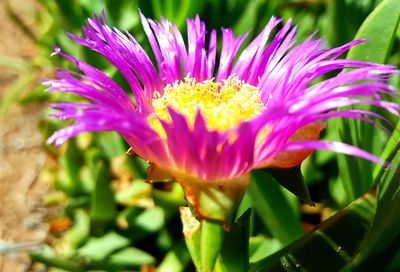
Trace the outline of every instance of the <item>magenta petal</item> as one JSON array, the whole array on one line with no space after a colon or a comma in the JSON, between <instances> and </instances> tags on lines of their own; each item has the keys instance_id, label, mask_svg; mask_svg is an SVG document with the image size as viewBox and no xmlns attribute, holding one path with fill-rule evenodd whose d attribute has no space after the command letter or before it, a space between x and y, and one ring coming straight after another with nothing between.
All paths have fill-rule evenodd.
<instances>
[{"instance_id":1,"label":"magenta petal","mask_svg":"<svg viewBox=\"0 0 400 272\"><path fill-rule=\"evenodd\" d=\"M320 149L327 150L348 155L359 157L372 162L384 165L385 166L389 166L388 163L373 155L365 151L354 146L339 142L314 141L300 141L296 142L291 142L286 145L285 150L292 151L308 149L313 149L311 150Z\"/></svg>"},{"instance_id":2,"label":"magenta petal","mask_svg":"<svg viewBox=\"0 0 400 272\"><path fill-rule=\"evenodd\" d=\"M153 65L148 56L136 41L130 34L124 34L118 30L112 29L105 24L105 18L103 17L101 22L99 18L95 16L93 20L89 19L86 26L82 29L85 37L81 38L71 34L70 36L74 41L83 45L101 54L112 64L118 69L125 78L129 84L135 97L139 111L148 111L149 103L152 97L153 91L160 88L160 81Z\"/></svg>"},{"instance_id":3,"label":"magenta petal","mask_svg":"<svg viewBox=\"0 0 400 272\"><path fill-rule=\"evenodd\" d=\"M383 116L368 110L342 108L349 106L371 105L399 117L400 105L394 102L399 96L394 87L388 84L389 77L400 72L393 66L339 58L342 54L363 41L353 41L336 48L329 48L322 38L317 39L312 35L299 44L295 39L297 27L289 21L278 28L281 19L273 17L255 39L240 53L240 48L248 34L235 37L231 29L222 29L221 53L217 53L217 32L211 29L208 35L205 23L198 17L186 21L187 41L174 24L163 18L158 22L140 15L143 28L151 47L155 64L131 34L107 26L103 14L102 18L89 19L83 30L83 37L69 35L74 41L104 56L126 79L134 96L134 101L107 75L86 63L64 53L58 47L54 54L62 56L74 65L78 71L61 68L55 72L55 79L43 81L49 90L72 93L83 98L86 102L54 103L52 117L73 120L75 124L55 132L47 141L58 145L81 132L98 131L115 131L124 137L136 154L164 169L201 180L214 181L229 180L243 175L277 157L281 152L292 151L322 149L355 156L386 165L378 158L360 149L343 143L318 141L318 135L323 126L317 123L332 118L350 118L370 123L390 133L380 122L389 123ZM161 135L150 127L147 119L153 112L152 100L155 94L162 95L166 85L181 81L186 77L194 78L198 82L214 79L219 82L234 76L246 83L258 88L265 107L260 114L225 131L211 130L199 110L193 123L189 125L185 116L176 109L169 108L171 121L160 120L165 135ZM214 71L216 62L219 68ZM394 125L389 124L389 131ZM276 35L271 35L277 29Z\"/></svg>"},{"instance_id":4,"label":"magenta petal","mask_svg":"<svg viewBox=\"0 0 400 272\"><path fill-rule=\"evenodd\" d=\"M256 74L252 74L252 78L256 78L257 80L260 75L258 70L258 66L261 60L262 53L272 31L282 20L272 17L266 26L262 31L249 45L241 54L234 66L232 73L237 75L241 79L247 81L249 78L249 73L253 72ZM257 82L249 82L250 84L257 85Z\"/></svg>"},{"instance_id":5,"label":"magenta petal","mask_svg":"<svg viewBox=\"0 0 400 272\"><path fill-rule=\"evenodd\" d=\"M219 66L216 81L220 81L224 79L227 79L230 74L231 76L231 71L234 59L239 48L248 35L246 34L235 38L233 33L231 29L227 29L221 28L222 36L222 47Z\"/></svg>"}]
</instances>

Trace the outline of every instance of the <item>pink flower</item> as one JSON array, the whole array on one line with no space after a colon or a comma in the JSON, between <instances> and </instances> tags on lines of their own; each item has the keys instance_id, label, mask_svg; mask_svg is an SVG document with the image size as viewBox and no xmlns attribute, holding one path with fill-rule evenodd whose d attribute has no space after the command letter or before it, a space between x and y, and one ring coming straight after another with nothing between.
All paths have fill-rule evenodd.
<instances>
[{"instance_id":1,"label":"pink flower","mask_svg":"<svg viewBox=\"0 0 400 272\"><path fill-rule=\"evenodd\" d=\"M58 48L56 52L76 66L81 72L60 68L55 79L44 82L50 86L48 90L74 93L91 102L75 102L59 103L52 106L60 111L53 114L56 118L76 120L74 124L56 132L48 139L48 143L60 144L79 133L91 131L116 131L128 142L135 154L150 162L159 171L166 171L184 187L189 203L195 207L199 217L220 218L210 215L212 208L206 211L197 204L204 195L198 193L207 188L214 188L209 197L223 192L234 199L240 199L249 179L248 174L253 168L272 167L292 167L298 165L315 149L325 149L378 162L378 158L358 148L337 142L326 142L319 140L320 131L324 128L323 121L333 117L350 118L371 122L370 118L382 118L373 112L343 108L350 105L365 104L376 106L398 115L399 105L382 100L382 94L394 96L393 87L386 83L389 76L398 72L391 66L339 58L345 51L363 41L353 41L337 48L328 48L323 40L312 37L301 43L294 41L296 27L292 27L290 21L283 25L274 37L270 35L282 20L273 17L257 37L240 51L247 34L235 37L230 29L222 29L222 49L217 59L217 32L213 29L208 35L205 24L198 17L187 20L187 42L174 24L162 18L160 23L141 17L143 27L151 46L156 63L152 62L149 56L131 35L107 26L103 15L102 19L95 17L89 20L83 29L84 37L70 36L74 41L99 53L118 69L129 85L134 97L134 101L107 75L86 63L64 53ZM325 80L320 77L336 70L337 75Z\"/></svg>"}]
</instances>

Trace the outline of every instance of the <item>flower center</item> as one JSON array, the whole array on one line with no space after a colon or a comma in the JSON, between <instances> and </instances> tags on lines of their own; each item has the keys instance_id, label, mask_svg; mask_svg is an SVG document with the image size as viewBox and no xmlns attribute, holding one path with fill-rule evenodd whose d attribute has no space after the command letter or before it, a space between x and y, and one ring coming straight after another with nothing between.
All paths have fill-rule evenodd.
<instances>
[{"instance_id":1,"label":"flower center","mask_svg":"<svg viewBox=\"0 0 400 272\"><path fill-rule=\"evenodd\" d=\"M193 127L197 111L200 111L206 123L208 129L212 130L223 131L234 127L241 122L246 121L254 117L260 113L264 107L260 97L259 89L243 82L234 77L230 77L222 82L205 81L199 82L192 78L186 78L182 81L166 86L162 96L156 91L152 103L154 111L147 119L151 127L158 132L162 137L166 135L158 118L167 121L171 120L168 111L168 106L185 116L189 126Z\"/></svg>"}]
</instances>

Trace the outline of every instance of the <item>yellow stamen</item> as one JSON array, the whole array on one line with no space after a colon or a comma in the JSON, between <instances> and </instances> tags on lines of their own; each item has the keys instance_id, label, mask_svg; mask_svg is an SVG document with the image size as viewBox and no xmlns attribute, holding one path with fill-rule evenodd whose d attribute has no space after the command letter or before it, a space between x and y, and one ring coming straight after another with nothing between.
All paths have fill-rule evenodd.
<instances>
[{"instance_id":1,"label":"yellow stamen","mask_svg":"<svg viewBox=\"0 0 400 272\"><path fill-rule=\"evenodd\" d=\"M212 130L223 131L234 127L241 122L246 121L254 117L260 113L264 107L260 97L260 93L258 89L237 79L237 77L229 77L227 80L220 82L207 81L199 82L192 78L186 78L181 82L177 82L172 85L166 85L162 96L157 92L154 93L154 97L152 101L154 112L147 119L151 127L164 137L165 133L158 118L169 122L171 119L167 109L169 107L184 115L188 122L189 126L193 127L194 121L197 112L199 109L205 121L208 129Z\"/></svg>"}]
</instances>

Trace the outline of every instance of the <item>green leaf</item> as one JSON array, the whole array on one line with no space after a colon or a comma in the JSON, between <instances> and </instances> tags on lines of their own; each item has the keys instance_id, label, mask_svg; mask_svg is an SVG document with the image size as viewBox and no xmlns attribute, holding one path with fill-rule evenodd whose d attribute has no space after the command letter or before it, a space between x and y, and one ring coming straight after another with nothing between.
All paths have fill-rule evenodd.
<instances>
[{"instance_id":1,"label":"green leaf","mask_svg":"<svg viewBox=\"0 0 400 272\"><path fill-rule=\"evenodd\" d=\"M82 159L79 155L81 150L79 150L75 139L71 139L66 145L65 155L60 156L59 161L63 172L59 172L57 180L56 187L66 193L70 196L76 196L84 192L80 176L79 177Z\"/></svg>"},{"instance_id":2,"label":"green leaf","mask_svg":"<svg viewBox=\"0 0 400 272\"><path fill-rule=\"evenodd\" d=\"M117 224L120 228L125 229L129 227L130 225L141 212L143 212L143 208L138 207L134 206L135 207L128 207L121 211L118 216L117 219Z\"/></svg>"},{"instance_id":3,"label":"green leaf","mask_svg":"<svg viewBox=\"0 0 400 272\"><path fill-rule=\"evenodd\" d=\"M143 239L156 233L160 231L164 227L166 222L165 211L161 208L157 206L153 208L143 209L137 207L129 208L125 210L119 215L118 220L119 225L124 229L120 231L126 236L130 236L129 237L131 241L137 241Z\"/></svg>"},{"instance_id":4,"label":"green leaf","mask_svg":"<svg viewBox=\"0 0 400 272\"><path fill-rule=\"evenodd\" d=\"M308 204L312 204L312 201L306 184L305 184L303 176L301 172L301 165L291 168L286 168L282 169L278 168L274 169L265 169L277 182L295 195Z\"/></svg>"},{"instance_id":5,"label":"green leaf","mask_svg":"<svg viewBox=\"0 0 400 272\"><path fill-rule=\"evenodd\" d=\"M205 272L209 272L213 271L215 264L220 253L223 245L225 233L222 226L220 222L209 221L207 220L201 220L201 237L200 248L201 262L201 269L198 271Z\"/></svg>"},{"instance_id":6,"label":"green leaf","mask_svg":"<svg viewBox=\"0 0 400 272\"><path fill-rule=\"evenodd\" d=\"M175 244L171 250L169 251L161 262L157 269L158 272L167 272L172 271L177 272L186 271L186 267L190 261L190 256L187 248L183 240L180 240L179 242Z\"/></svg>"},{"instance_id":7,"label":"green leaf","mask_svg":"<svg viewBox=\"0 0 400 272\"><path fill-rule=\"evenodd\" d=\"M104 161L100 161L97 166L98 166L96 177L96 182L94 191L92 195L92 199L91 214L92 219L103 222L107 222L112 221L115 217L117 213L116 209L116 205L113 192L111 189L111 177L109 171L109 166Z\"/></svg>"},{"instance_id":8,"label":"green leaf","mask_svg":"<svg viewBox=\"0 0 400 272\"><path fill-rule=\"evenodd\" d=\"M140 20L138 12L136 12L139 8L138 4L139 5L138 1L133 1L125 0L120 3L117 5L111 0L107 0L107 6L110 13L114 10L112 9L119 9L117 10L116 10L114 18L116 18L118 27L121 29L126 29L130 31L136 27L140 26Z\"/></svg>"},{"instance_id":9,"label":"green leaf","mask_svg":"<svg viewBox=\"0 0 400 272\"><path fill-rule=\"evenodd\" d=\"M282 190L284 190L272 177L263 171L252 171L251 178L247 191L251 199L254 209L261 219L264 224L272 234L274 238L276 238L284 244L287 244L301 237L304 233L300 223L300 219L288 201ZM279 206L279 212L276 211Z\"/></svg>"},{"instance_id":10,"label":"green leaf","mask_svg":"<svg viewBox=\"0 0 400 272\"><path fill-rule=\"evenodd\" d=\"M126 149L126 145L122 139L119 135L113 132L102 132L97 135L96 140L103 151L102 153L107 156L107 158L111 160L113 157L118 156L125 153L127 148Z\"/></svg>"},{"instance_id":11,"label":"green leaf","mask_svg":"<svg viewBox=\"0 0 400 272\"><path fill-rule=\"evenodd\" d=\"M62 14L57 14L62 16L64 22L73 25L73 26L78 28L83 25L84 16L83 16L81 7L78 5L71 5L70 1L66 0L57 0L55 1L59 9L58 9L61 13Z\"/></svg>"},{"instance_id":12,"label":"green leaf","mask_svg":"<svg viewBox=\"0 0 400 272\"><path fill-rule=\"evenodd\" d=\"M379 63L386 63L391 53L394 40L400 20L400 6L398 0L384 0L379 4L363 23L356 35L355 39L369 39L366 43L357 46L350 49L347 58L350 59L355 59Z\"/></svg>"},{"instance_id":13,"label":"green leaf","mask_svg":"<svg viewBox=\"0 0 400 272\"><path fill-rule=\"evenodd\" d=\"M189 207L181 207L180 210L181 220L183 227L183 233L185 241L193 262L197 269L201 267L201 253L200 249L201 245L201 224L192 214Z\"/></svg>"},{"instance_id":14,"label":"green leaf","mask_svg":"<svg viewBox=\"0 0 400 272\"><path fill-rule=\"evenodd\" d=\"M78 255L82 256L87 258L100 260L108 256L113 252L124 247L128 246L130 242L128 238L124 237L113 232L111 232L99 238L93 238L89 239L87 243L81 247L78 251Z\"/></svg>"},{"instance_id":15,"label":"green leaf","mask_svg":"<svg viewBox=\"0 0 400 272\"><path fill-rule=\"evenodd\" d=\"M265 1L259 0L255 0L257 1L249 1L247 5L242 9L242 13L237 15L239 15L239 16L234 22L233 29L235 33L246 33L256 25L259 19L259 16L255 16L259 10L263 8L263 5L265 5ZM276 5L275 1L269 1L268 3L272 6ZM270 7L271 10L274 7Z\"/></svg>"},{"instance_id":16,"label":"green leaf","mask_svg":"<svg viewBox=\"0 0 400 272\"><path fill-rule=\"evenodd\" d=\"M400 128L400 121L399 121L391 136L387 142L387 143L384 149L381 154L380 158L386 161L391 161L394 157L395 154L400 147L399 148ZM374 183L380 182L378 181L381 180L381 176L384 174L386 167L383 165L377 164L375 167L373 174Z\"/></svg>"},{"instance_id":17,"label":"green leaf","mask_svg":"<svg viewBox=\"0 0 400 272\"><path fill-rule=\"evenodd\" d=\"M367 267L374 267L374 262L371 261L377 259L381 259L389 254L386 251L387 248L392 246L392 242L398 238L400 234L400 174L399 170L400 164L400 141L396 144L391 146L393 152L389 158L391 162L391 166L383 172L382 176L378 176L379 181L377 194L378 200L376 214L372 226L354 263L355 266L360 266L361 270ZM392 137L397 139L397 137Z\"/></svg>"},{"instance_id":18,"label":"green leaf","mask_svg":"<svg viewBox=\"0 0 400 272\"><path fill-rule=\"evenodd\" d=\"M125 218L128 228L122 232L126 235L130 237L131 241L136 241L142 239L160 231L164 227L166 222L165 211L161 207L157 207L146 209L140 213L140 208L134 208L131 213L126 214L127 217Z\"/></svg>"},{"instance_id":19,"label":"green leaf","mask_svg":"<svg viewBox=\"0 0 400 272\"><path fill-rule=\"evenodd\" d=\"M5 116L5 115L10 107L19 100L19 96L22 91L26 90L27 86L34 81L35 77L36 76L32 73L23 73L21 77L14 81L2 91L4 95L3 96L1 101L0 102L0 117Z\"/></svg>"},{"instance_id":20,"label":"green leaf","mask_svg":"<svg viewBox=\"0 0 400 272\"><path fill-rule=\"evenodd\" d=\"M48 267L56 267L62 269L62 271L67 271L82 272L87 271L86 266L85 264L82 264L68 259L60 258L43 254L36 252L30 252L30 257L33 263L38 262L42 263L43 264Z\"/></svg>"},{"instance_id":21,"label":"green leaf","mask_svg":"<svg viewBox=\"0 0 400 272\"><path fill-rule=\"evenodd\" d=\"M80 0L80 8L81 8L88 11L89 14L94 14L92 13L100 14L102 10L103 9L104 9L106 5L104 0L90 1L92 0ZM105 10L106 13L108 13L108 12L109 11ZM111 17L107 14L107 17Z\"/></svg>"},{"instance_id":22,"label":"green leaf","mask_svg":"<svg viewBox=\"0 0 400 272\"><path fill-rule=\"evenodd\" d=\"M234 222L240 222L244 220L247 220L247 214L250 208L251 209L252 209L251 200L248 193L246 191L240 203L235 215Z\"/></svg>"},{"instance_id":23,"label":"green leaf","mask_svg":"<svg viewBox=\"0 0 400 272\"><path fill-rule=\"evenodd\" d=\"M251 249L250 256L250 261L251 263L255 263L263 259L277 251L282 248L282 247L281 243L277 240L275 239L271 239L259 236L255 236L250 238L250 245Z\"/></svg>"},{"instance_id":24,"label":"green leaf","mask_svg":"<svg viewBox=\"0 0 400 272\"><path fill-rule=\"evenodd\" d=\"M396 255L393 258L390 263L389 268L388 266L387 271L399 271L400 269L400 252L397 247L396 249L392 249L392 252L395 252ZM397 242L396 245L398 245L398 242L399 241L394 241Z\"/></svg>"},{"instance_id":25,"label":"green leaf","mask_svg":"<svg viewBox=\"0 0 400 272\"><path fill-rule=\"evenodd\" d=\"M155 258L146 252L137 248L132 247L128 247L114 253L102 259L92 259L88 262L86 271L125 271L135 269L136 272L139 268L144 265L151 265L155 263Z\"/></svg>"},{"instance_id":26,"label":"green leaf","mask_svg":"<svg viewBox=\"0 0 400 272\"><path fill-rule=\"evenodd\" d=\"M165 214L162 208L158 207L153 207L155 208L148 209L146 210L137 217L135 219L132 224L134 227L142 229L150 233L153 233L158 231L164 226L165 222Z\"/></svg>"},{"instance_id":27,"label":"green leaf","mask_svg":"<svg viewBox=\"0 0 400 272\"><path fill-rule=\"evenodd\" d=\"M386 63L392 51L393 43L400 20L400 6L398 0L383 0L365 20L356 35L355 39L368 39L368 41L352 48L349 52L347 58L380 63ZM372 164L360 159L342 155L338 155L338 160L340 172L340 176L345 190L348 196L348 200L351 200L366 192L372 183L372 175L373 169ZM370 124L353 120L346 120L342 119L338 121L341 140L352 144L373 153L381 151L386 143L385 137L378 128Z\"/></svg>"},{"instance_id":28,"label":"green leaf","mask_svg":"<svg viewBox=\"0 0 400 272\"><path fill-rule=\"evenodd\" d=\"M330 40L330 44L334 46L338 46L348 41L350 37L349 36L347 17L342 15L347 12L347 6L344 0L336 0L334 1L329 1L327 7L328 5L328 13L330 20L331 32L329 36Z\"/></svg>"},{"instance_id":29,"label":"green leaf","mask_svg":"<svg viewBox=\"0 0 400 272\"><path fill-rule=\"evenodd\" d=\"M175 214L175 210L180 206L185 206L186 204L182 187L177 183L173 182L168 185L169 186L168 190L160 190L156 188L153 188L152 194L155 202L158 206L166 207L167 212Z\"/></svg>"},{"instance_id":30,"label":"green leaf","mask_svg":"<svg viewBox=\"0 0 400 272\"><path fill-rule=\"evenodd\" d=\"M150 184L145 182L144 181L139 179L136 179L132 181L131 185L128 189L124 190L118 191L115 196L117 202L128 206L133 206L137 204L138 202L143 201L149 200L151 193L152 189Z\"/></svg>"},{"instance_id":31,"label":"green leaf","mask_svg":"<svg viewBox=\"0 0 400 272\"><path fill-rule=\"evenodd\" d=\"M256 262L250 264L250 271L283 271L287 272L296 271L320 271L333 272L340 271L347 266L358 251L365 236L368 231L374 215L373 211L376 206L376 200L374 196L370 195L365 195L346 208L337 213L325 221L312 232L275 253Z\"/></svg>"},{"instance_id":32,"label":"green leaf","mask_svg":"<svg viewBox=\"0 0 400 272\"><path fill-rule=\"evenodd\" d=\"M248 271L249 263L249 233L251 212L251 208L249 208L243 213L242 213L238 220L232 224L229 230L225 233L225 237L221 253L216 265L215 271L240 272L244 271Z\"/></svg>"},{"instance_id":33,"label":"green leaf","mask_svg":"<svg viewBox=\"0 0 400 272\"><path fill-rule=\"evenodd\" d=\"M89 237L90 233L90 219L88 214L82 209L74 209L74 224L69 230L65 232L61 240L61 246L65 255L68 256L72 255L79 246Z\"/></svg>"},{"instance_id":34,"label":"green leaf","mask_svg":"<svg viewBox=\"0 0 400 272\"><path fill-rule=\"evenodd\" d=\"M111 265L114 266L137 266L154 264L155 262L155 258L146 252L142 250L133 247L129 247L124 249L123 249L109 256L105 261Z\"/></svg>"}]
</instances>

